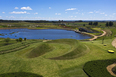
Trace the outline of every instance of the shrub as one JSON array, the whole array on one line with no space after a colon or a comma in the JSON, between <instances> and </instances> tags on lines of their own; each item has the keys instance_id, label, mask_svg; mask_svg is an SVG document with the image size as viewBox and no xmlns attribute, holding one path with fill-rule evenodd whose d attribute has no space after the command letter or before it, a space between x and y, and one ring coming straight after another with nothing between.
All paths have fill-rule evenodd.
<instances>
[{"instance_id":1,"label":"shrub","mask_svg":"<svg viewBox=\"0 0 116 77\"><path fill-rule=\"evenodd\" d=\"M26 38L24 38L24 41L26 41Z\"/></svg>"},{"instance_id":2,"label":"shrub","mask_svg":"<svg viewBox=\"0 0 116 77\"><path fill-rule=\"evenodd\" d=\"M3 40L8 44L8 43L10 40L10 38L7 38Z\"/></svg>"},{"instance_id":3,"label":"shrub","mask_svg":"<svg viewBox=\"0 0 116 77\"><path fill-rule=\"evenodd\" d=\"M113 64L116 60L116 59L111 59L113 60L102 60L90 61L86 63L85 64L83 68L83 69L85 72L89 77L114 77L107 71L106 67L111 64Z\"/></svg>"},{"instance_id":4,"label":"shrub","mask_svg":"<svg viewBox=\"0 0 116 77\"><path fill-rule=\"evenodd\" d=\"M22 42L22 38L19 38L19 41Z\"/></svg>"}]
</instances>

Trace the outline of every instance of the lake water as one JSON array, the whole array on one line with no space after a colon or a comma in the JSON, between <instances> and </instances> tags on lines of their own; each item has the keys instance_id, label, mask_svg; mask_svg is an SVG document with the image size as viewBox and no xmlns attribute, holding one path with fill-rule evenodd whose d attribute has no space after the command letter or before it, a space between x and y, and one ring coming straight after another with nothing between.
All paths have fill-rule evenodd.
<instances>
[{"instance_id":1,"label":"lake water","mask_svg":"<svg viewBox=\"0 0 116 77\"><path fill-rule=\"evenodd\" d=\"M57 39L77 39L78 40L92 38L90 37L89 36L80 34L73 31L58 29L43 29L39 30L27 29L1 29L0 32L0 38L7 38L8 37L12 39L24 38L31 39L52 39L50 40Z\"/></svg>"}]
</instances>

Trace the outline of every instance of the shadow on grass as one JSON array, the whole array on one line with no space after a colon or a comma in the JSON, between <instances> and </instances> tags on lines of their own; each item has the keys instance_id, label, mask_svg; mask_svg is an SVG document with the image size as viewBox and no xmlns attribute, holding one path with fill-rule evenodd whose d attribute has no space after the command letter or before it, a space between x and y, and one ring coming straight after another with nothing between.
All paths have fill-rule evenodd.
<instances>
[{"instance_id":1,"label":"shadow on grass","mask_svg":"<svg viewBox=\"0 0 116 77\"><path fill-rule=\"evenodd\" d=\"M8 73L0 74L0 77L42 77L44 76L36 74L24 72L14 72L12 73Z\"/></svg>"}]
</instances>

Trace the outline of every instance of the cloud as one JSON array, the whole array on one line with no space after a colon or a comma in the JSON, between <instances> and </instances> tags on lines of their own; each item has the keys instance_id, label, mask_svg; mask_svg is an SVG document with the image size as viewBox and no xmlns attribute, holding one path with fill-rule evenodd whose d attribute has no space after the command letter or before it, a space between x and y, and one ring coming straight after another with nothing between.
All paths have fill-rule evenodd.
<instances>
[{"instance_id":1,"label":"cloud","mask_svg":"<svg viewBox=\"0 0 116 77\"><path fill-rule=\"evenodd\" d=\"M61 13L55 13L55 15L61 15Z\"/></svg>"},{"instance_id":2,"label":"cloud","mask_svg":"<svg viewBox=\"0 0 116 77\"><path fill-rule=\"evenodd\" d=\"M1 12L4 13L6 12Z\"/></svg>"},{"instance_id":3,"label":"cloud","mask_svg":"<svg viewBox=\"0 0 116 77\"><path fill-rule=\"evenodd\" d=\"M27 14L30 14L28 11Z\"/></svg>"},{"instance_id":4,"label":"cloud","mask_svg":"<svg viewBox=\"0 0 116 77\"><path fill-rule=\"evenodd\" d=\"M38 12L34 13L34 15L39 13L36 13Z\"/></svg>"},{"instance_id":5,"label":"cloud","mask_svg":"<svg viewBox=\"0 0 116 77\"><path fill-rule=\"evenodd\" d=\"M29 6L27 7L21 7L22 10L32 10Z\"/></svg>"},{"instance_id":6,"label":"cloud","mask_svg":"<svg viewBox=\"0 0 116 77\"><path fill-rule=\"evenodd\" d=\"M103 13L99 13L101 14L105 14L104 11Z\"/></svg>"},{"instance_id":7,"label":"cloud","mask_svg":"<svg viewBox=\"0 0 116 77\"><path fill-rule=\"evenodd\" d=\"M24 11L22 11L18 12L14 11L9 13L14 14L26 14L28 12Z\"/></svg>"},{"instance_id":8,"label":"cloud","mask_svg":"<svg viewBox=\"0 0 116 77\"><path fill-rule=\"evenodd\" d=\"M68 8L70 9L66 9L65 11L76 10L76 8Z\"/></svg>"},{"instance_id":9,"label":"cloud","mask_svg":"<svg viewBox=\"0 0 116 77\"><path fill-rule=\"evenodd\" d=\"M94 12L90 12L88 13L92 13Z\"/></svg>"},{"instance_id":10,"label":"cloud","mask_svg":"<svg viewBox=\"0 0 116 77\"><path fill-rule=\"evenodd\" d=\"M66 11L65 13L67 13Z\"/></svg>"},{"instance_id":11,"label":"cloud","mask_svg":"<svg viewBox=\"0 0 116 77\"><path fill-rule=\"evenodd\" d=\"M1 15L0 18L2 17Z\"/></svg>"},{"instance_id":12,"label":"cloud","mask_svg":"<svg viewBox=\"0 0 116 77\"><path fill-rule=\"evenodd\" d=\"M113 13L114 16L116 13Z\"/></svg>"},{"instance_id":13,"label":"cloud","mask_svg":"<svg viewBox=\"0 0 116 77\"><path fill-rule=\"evenodd\" d=\"M107 16L107 14L104 15Z\"/></svg>"},{"instance_id":14,"label":"cloud","mask_svg":"<svg viewBox=\"0 0 116 77\"><path fill-rule=\"evenodd\" d=\"M13 8L16 9L20 9L17 7Z\"/></svg>"},{"instance_id":15,"label":"cloud","mask_svg":"<svg viewBox=\"0 0 116 77\"><path fill-rule=\"evenodd\" d=\"M51 7L48 8L51 9Z\"/></svg>"},{"instance_id":16,"label":"cloud","mask_svg":"<svg viewBox=\"0 0 116 77\"><path fill-rule=\"evenodd\" d=\"M84 15L84 13L81 14Z\"/></svg>"},{"instance_id":17,"label":"cloud","mask_svg":"<svg viewBox=\"0 0 116 77\"><path fill-rule=\"evenodd\" d=\"M74 16L68 16L72 18Z\"/></svg>"},{"instance_id":18,"label":"cloud","mask_svg":"<svg viewBox=\"0 0 116 77\"><path fill-rule=\"evenodd\" d=\"M98 13L100 12L95 10L95 11L93 12Z\"/></svg>"}]
</instances>

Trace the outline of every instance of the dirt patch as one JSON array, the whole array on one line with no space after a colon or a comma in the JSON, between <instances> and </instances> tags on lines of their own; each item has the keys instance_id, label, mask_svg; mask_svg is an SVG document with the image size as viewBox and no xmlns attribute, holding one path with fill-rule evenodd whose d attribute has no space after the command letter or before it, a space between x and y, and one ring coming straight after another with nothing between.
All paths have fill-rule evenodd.
<instances>
[{"instance_id":1,"label":"dirt patch","mask_svg":"<svg viewBox=\"0 0 116 77\"><path fill-rule=\"evenodd\" d=\"M116 63L109 65L106 67L108 71L111 75L116 76L116 73L115 75L112 71L112 68L116 66Z\"/></svg>"},{"instance_id":2,"label":"dirt patch","mask_svg":"<svg viewBox=\"0 0 116 77\"><path fill-rule=\"evenodd\" d=\"M116 37L112 42L112 47L113 45L116 49Z\"/></svg>"}]
</instances>

